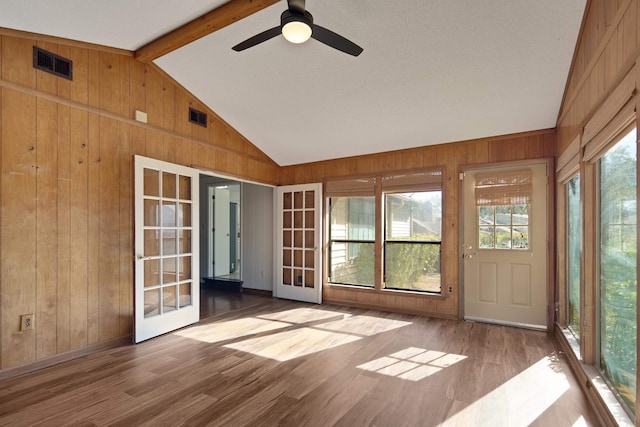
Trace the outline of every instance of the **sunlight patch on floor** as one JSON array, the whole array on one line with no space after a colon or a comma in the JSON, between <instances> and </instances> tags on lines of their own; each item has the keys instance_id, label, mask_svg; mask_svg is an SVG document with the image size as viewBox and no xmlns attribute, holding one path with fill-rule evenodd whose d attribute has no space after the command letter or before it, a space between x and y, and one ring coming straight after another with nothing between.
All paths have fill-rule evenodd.
<instances>
[{"instance_id":1,"label":"sunlight patch on floor","mask_svg":"<svg viewBox=\"0 0 640 427\"><path fill-rule=\"evenodd\" d=\"M177 331L173 334L209 343L215 343L240 338L245 336L257 334L286 328L292 326L288 323L261 319L257 318L250 317L245 318L200 325Z\"/></svg>"},{"instance_id":2,"label":"sunlight patch on floor","mask_svg":"<svg viewBox=\"0 0 640 427\"><path fill-rule=\"evenodd\" d=\"M225 345L224 347L246 352L263 357L283 362L356 341L361 339L360 337L348 334L325 331L310 327L306 327L293 330L276 333L260 337L247 339L240 342Z\"/></svg>"},{"instance_id":3,"label":"sunlight patch on floor","mask_svg":"<svg viewBox=\"0 0 640 427\"><path fill-rule=\"evenodd\" d=\"M466 356L412 347L408 348L392 354L366 363L358 366L361 369L389 376L412 381L419 381L446 368L467 358Z\"/></svg>"},{"instance_id":4,"label":"sunlight patch on floor","mask_svg":"<svg viewBox=\"0 0 640 427\"><path fill-rule=\"evenodd\" d=\"M445 421L441 426L451 426L468 425L469 420L474 420L475 425L496 427L501 426L528 426L541 415L571 387L565 375L560 369L557 362L548 357L545 357L524 371L512 378L478 400L470 404ZM473 387L472 382L468 386Z\"/></svg>"},{"instance_id":5,"label":"sunlight patch on floor","mask_svg":"<svg viewBox=\"0 0 640 427\"><path fill-rule=\"evenodd\" d=\"M327 330L353 334L361 336L371 336L397 329L412 324L411 322L361 315L345 316L342 319L330 321L316 326L319 328Z\"/></svg>"},{"instance_id":6,"label":"sunlight patch on floor","mask_svg":"<svg viewBox=\"0 0 640 427\"><path fill-rule=\"evenodd\" d=\"M341 312L305 307L258 315L259 316L203 324L174 332L174 334L208 343L231 341L223 347L242 351L279 361L285 361L332 348L378 334L410 325L413 323L380 317L357 315Z\"/></svg>"},{"instance_id":7,"label":"sunlight patch on floor","mask_svg":"<svg viewBox=\"0 0 640 427\"><path fill-rule=\"evenodd\" d=\"M263 319L272 320L296 324L300 324L329 319L329 318L344 317L346 313L310 308L298 308L260 315L257 317Z\"/></svg>"}]
</instances>

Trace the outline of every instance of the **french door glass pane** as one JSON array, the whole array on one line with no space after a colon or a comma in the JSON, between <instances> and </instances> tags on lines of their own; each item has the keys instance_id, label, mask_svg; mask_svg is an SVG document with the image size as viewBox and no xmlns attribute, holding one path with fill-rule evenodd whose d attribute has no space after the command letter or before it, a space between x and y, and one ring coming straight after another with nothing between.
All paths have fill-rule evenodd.
<instances>
[{"instance_id":1,"label":"french door glass pane","mask_svg":"<svg viewBox=\"0 0 640 427\"><path fill-rule=\"evenodd\" d=\"M600 293L600 349L599 366L630 410L635 413L636 373L636 352L637 320L636 316L637 272L637 233L636 212L637 190L636 186L637 154L636 129L634 129L605 154L599 161L600 181L600 245L599 261L600 273L599 277Z\"/></svg>"},{"instance_id":2,"label":"french door glass pane","mask_svg":"<svg viewBox=\"0 0 640 427\"><path fill-rule=\"evenodd\" d=\"M568 310L567 315L567 322L568 326L575 336L579 339L580 333L580 255L581 230L580 207L580 176L577 175L566 184L566 204L567 208L566 219L566 255L566 274Z\"/></svg>"}]
</instances>

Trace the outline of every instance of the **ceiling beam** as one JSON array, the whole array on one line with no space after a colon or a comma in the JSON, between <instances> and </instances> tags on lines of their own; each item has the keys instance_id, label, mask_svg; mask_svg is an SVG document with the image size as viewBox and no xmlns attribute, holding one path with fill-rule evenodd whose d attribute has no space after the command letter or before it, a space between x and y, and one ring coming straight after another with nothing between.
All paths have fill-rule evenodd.
<instances>
[{"instance_id":1,"label":"ceiling beam","mask_svg":"<svg viewBox=\"0 0 640 427\"><path fill-rule=\"evenodd\" d=\"M164 35L142 47L135 52L135 58L144 63L148 63L162 56L227 26L263 9L279 1L280 0L230 0L230 1L198 18Z\"/></svg>"}]
</instances>

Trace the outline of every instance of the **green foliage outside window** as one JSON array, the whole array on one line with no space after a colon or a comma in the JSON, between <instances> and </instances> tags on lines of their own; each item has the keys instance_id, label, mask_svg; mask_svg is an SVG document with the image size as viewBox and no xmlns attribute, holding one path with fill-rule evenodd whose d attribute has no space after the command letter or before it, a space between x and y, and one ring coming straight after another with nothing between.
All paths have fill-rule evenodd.
<instances>
[{"instance_id":1,"label":"green foliage outside window","mask_svg":"<svg viewBox=\"0 0 640 427\"><path fill-rule=\"evenodd\" d=\"M600 350L599 367L610 381L630 411L635 413L637 341L637 240L636 236L637 220L636 201L637 197L636 178L637 163L636 134L635 129L611 149L600 159L600 336Z\"/></svg>"},{"instance_id":2,"label":"green foliage outside window","mask_svg":"<svg viewBox=\"0 0 640 427\"><path fill-rule=\"evenodd\" d=\"M395 243L387 242L385 254L385 264L386 268L385 273L386 278L385 283L386 288L391 288L411 290L422 290L436 292L440 292L440 244L410 243Z\"/></svg>"},{"instance_id":3,"label":"green foliage outside window","mask_svg":"<svg viewBox=\"0 0 640 427\"><path fill-rule=\"evenodd\" d=\"M578 174L566 184L567 194L567 223L566 232L567 248L566 267L567 299L568 303L567 322L569 328L578 339L580 334L580 247L581 232L580 211L580 176Z\"/></svg>"}]
</instances>

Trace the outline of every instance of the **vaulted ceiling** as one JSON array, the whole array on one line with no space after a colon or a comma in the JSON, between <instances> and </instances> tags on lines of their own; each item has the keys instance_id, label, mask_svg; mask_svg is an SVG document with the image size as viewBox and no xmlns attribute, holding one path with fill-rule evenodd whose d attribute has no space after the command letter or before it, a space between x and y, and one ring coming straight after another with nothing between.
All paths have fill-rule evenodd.
<instances>
[{"instance_id":1,"label":"vaulted ceiling","mask_svg":"<svg viewBox=\"0 0 640 427\"><path fill-rule=\"evenodd\" d=\"M0 0L0 27L45 34L140 52L162 36L170 33L175 45L153 61L279 164L287 165L555 127L584 10L586 0L414 0L396 1L374 0L307 0L306 5L316 23L338 33L365 48L360 57L349 56L312 39L301 45L290 44L281 35L243 52L234 52L231 47L255 34L278 25L288 2L271 0L115 0L30 0L26 1ZM231 6L244 3L242 16L224 14ZM196 26L205 36L185 44ZM208 27L201 21L214 16ZM183 26L183 34L174 32Z\"/></svg>"}]
</instances>

